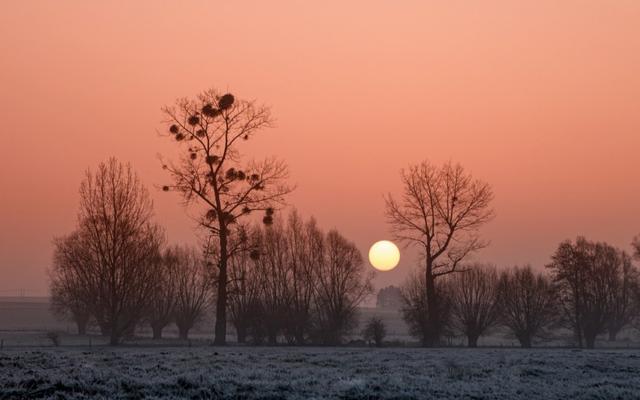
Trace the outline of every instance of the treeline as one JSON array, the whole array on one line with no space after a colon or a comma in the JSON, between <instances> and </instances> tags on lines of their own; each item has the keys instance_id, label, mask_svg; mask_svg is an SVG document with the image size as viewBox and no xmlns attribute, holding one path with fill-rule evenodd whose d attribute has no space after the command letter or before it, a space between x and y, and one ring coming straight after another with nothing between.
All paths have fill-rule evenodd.
<instances>
[{"instance_id":1,"label":"treeline","mask_svg":"<svg viewBox=\"0 0 640 400\"><path fill-rule=\"evenodd\" d=\"M276 218L272 225L253 225L245 235L249 251L239 252L230 259L229 302L230 321L235 328L238 342L266 343L274 344L282 339L289 344L339 344L357 326L356 308L372 291L373 272L367 268L357 247L335 230L324 232L319 229L314 219L305 221L294 211L285 221Z\"/></svg>"},{"instance_id":2,"label":"treeline","mask_svg":"<svg viewBox=\"0 0 640 400\"><path fill-rule=\"evenodd\" d=\"M488 245L479 235L479 231L495 215L491 206L493 192L488 184L471 176L461 165L450 162L438 165L425 161L402 171L403 191L386 197L386 215L396 239L421 250L421 267L408 279L403 289L404 317L412 333L425 346L440 346L446 336L466 335L469 346L477 346L477 339L497 324L507 327L525 348L531 346L535 337L547 337L548 329L563 327L572 330L576 346L593 348L598 334L607 333L611 339L640 317L638 272L628 254L605 243L592 242L580 237L574 242L567 241L560 244L545 272L534 273L530 267L515 268L498 273L494 267L470 264L466 261L470 255ZM633 242L637 258L640 257L640 237Z\"/></svg>"},{"instance_id":3,"label":"treeline","mask_svg":"<svg viewBox=\"0 0 640 400\"><path fill-rule=\"evenodd\" d=\"M112 159L100 165L95 173L88 172L81 186L78 225L73 233L55 240L54 262L50 272L53 310L59 315L69 317L77 323L79 333L86 334L88 326L94 324L116 345L144 323L152 329L154 339L161 339L163 328L174 322L178 328L180 338L187 338L189 332L216 300L219 275L220 251L216 240L209 240L202 250L184 246L167 246L162 229L151 221L152 207L146 190L130 167ZM265 343L274 344L282 340L291 344L339 344L356 326L356 308L364 298L372 292L372 272L368 271L356 246L335 230L324 233L313 219L305 221L295 211L285 220L273 216L274 211L268 210L269 219L240 226L229 237L228 247L227 304L238 342Z\"/></svg>"},{"instance_id":4,"label":"treeline","mask_svg":"<svg viewBox=\"0 0 640 400\"><path fill-rule=\"evenodd\" d=\"M235 325L238 342L339 344L354 327L355 306L371 291L371 278L356 247L336 231L321 232L313 220L304 221L295 213L284 220L275 217L276 210L286 204L286 197L294 188L288 184L288 167L279 159L243 160L243 144L274 125L269 107L211 89L164 108L167 138L177 144L178 158L160 161L170 180L161 190L178 194L185 206L195 211L197 224L208 240L204 250L167 246L162 228L151 221L152 206L148 193L130 168L113 159L99 166L95 174L88 172L80 188L80 209L76 231L55 241L55 255L50 279L54 310L73 317L82 333L91 321L116 345L140 323L149 323L156 338L169 323L175 322L183 338L211 304L215 315L214 345L226 345L228 325ZM402 190L385 196L385 213L394 238L420 251L419 267L403 287L405 321L424 346L442 345L442 338L454 334L465 334L471 347L493 326L506 325L526 348L551 328L563 326L572 330L578 346L593 347L598 335L607 331L612 339L638 317L638 274L628 255L604 243L594 243L582 238L560 244L545 275L527 268L517 268L499 273L492 267L468 264L468 257L489 244L480 237L480 229L494 217L492 186L474 177L459 164L449 162L439 165L424 161L401 171ZM380 321L372 321L369 337L381 339ZM636 240L636 253L640 253L640 240Z\"/></svg>"},{"instance_id":5,"label":"treeline","mask_svg":"<svg viewBox=\"0 0 640 400\"><path fill-rule=\"evenodd\" d=\"M132 335L136 327L145 322L151 326L155 337L160 337L163 328L174 321L184 339L210 305L212 283L201 252L189 247L166 247L164 230L152 222L153 207L147 191L129 165L124 165L113 159L99 165L96 173L88 172L80 188L80 207L76 229L71 234L54 240L54 258L50 273L52 308L57 315L74 319L80 334L86 333L89 326L97 325L103 335L109 337L110 344L117 344L128 335Z\"/></svg>"},{"instance_id":6,"label":"treeline","mask_svg":"<svg viewBox=\"0 0 640 400\"><path fill-rule=\"evenodd\" d=\"M443 337L465 336L469 347L476 347L480 337L499 327L506 328L519 342L522 347L531 347L536 339L543 342L553 339L555 330L562 328L569 329L573 334L572 344L593 349L597 336L607 333L609 340L615 340L619 332L640 322L640 274L628 254L605 243L589 241L580 236L575 242L567 241L560 244L545 272L535 272L530 266L510 268L499 272L494 266L478 264L466 265L457 272L439 281L437 289L440 312L439 317ZM428 310L424 301L426 289L423 274L419 273L411 277L402 288L402 294L405 304L403 314L412 334L424 342L426 334L432 330L428 323Z\"/></svg>"}]
</instances>

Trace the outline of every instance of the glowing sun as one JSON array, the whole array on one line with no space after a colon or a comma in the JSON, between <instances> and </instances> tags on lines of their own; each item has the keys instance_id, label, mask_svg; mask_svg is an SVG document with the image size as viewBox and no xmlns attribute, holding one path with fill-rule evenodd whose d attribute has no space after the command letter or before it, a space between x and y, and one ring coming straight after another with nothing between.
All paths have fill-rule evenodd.
<instances>
[{"instance_id":1,"label":"glowing sun","mask_svg":"<svg viewBox=\"0 0 640 400\"><path fill-rule=\"evenodd\" d=\"M398 265L400 258L400 253L398 247L393 242L385 240L376 242L372 245L369 251L369 261L373 267L381 271L390 271Z\"/></svg>"}]
</instances>

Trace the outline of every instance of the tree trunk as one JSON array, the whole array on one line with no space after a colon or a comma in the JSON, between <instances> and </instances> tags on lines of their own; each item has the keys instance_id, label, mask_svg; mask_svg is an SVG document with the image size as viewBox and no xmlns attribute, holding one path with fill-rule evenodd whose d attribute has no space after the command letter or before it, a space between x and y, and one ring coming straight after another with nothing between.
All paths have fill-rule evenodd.
<instances>
[{"instance_id":1,"label":"tree trunk","mask_svg":"<svg viewBox=\"0 0 640 400\"><path fill-rule=\"evenodd\" d=\"M616 341L618 332L618 330L613 329L609 329L608 334L608 340L612 342L615 341Z\"/></svg>"},{"instance_id":2,"label":"tree trunk","mask_svg":"<svg viewBox=\"0 0 640 400\"><path fill-rule=\"evenodd\" d=\"M532 346L532 341L531 336L527 334L523 334L518 337L518 339L522 348L531 348Z\"/></svg>"},{"instance_id":3,"label":"tree trunk","mask_svg":"<svg viewBox=\"0 0 640 400\"><path fill-rule=\"evenodd\" d=\"M246 342L246 337L247 335L245 326L241 326L237 325L236 328L237 342L241 344L247 343Z\"/></svg>"},{"instance_id":4,"label":"tree trunk","mask_svg":"<svg viewBox=\"0 0 640 400\"><path fill-rule=\"evenodd\" d=\"M586 348L591 349L593 349L595 346L596 335L588 334L585 335Z\"/></svg>"},{"instance_id":5,"label":"tree trunk","mask_svg":"<svg viewBox=\"0 0 640 400\"><path fill-rule=\"evenodd\" d=\"M103 336L111 336L111 327L104 323L103 323L99 325L102 337Z\"/></svg>"},{"instance_id":6,"label":"tree trunk","mask_svg":"<svg viewBox=\"0 0 640 400\"><path fill-rule=\"evenodd\" d=\"M428 259L425 273L427 309L427 325L425 328L423 343L423 347L433 347L438 343L439 335L439 319L437 309L437 299L435 291L435 279L432 272L432 264Z\"/></svg>"},{"instance_id":7,"label":"tree trunk","mask_svg":"<svg viewBox=\"0 0 640 400\"><path fill-rule=\"evenodd\" d=\"M277 343L277 336L273 334L269 334L268 339L268 344L271 345L276 345Z\"/></svg>"},{"instance_id":8,"label":"tree trunk","mask_svg":"<svg viewBox=\"0 0 640 400\"><path fill-rule=\"evenodd\" d=\"M188 335L190 328L185 326L178 326L179 330L179 338L182 340L186 340L188 339Z\"/></svg>"},{"instance_id":9,"label":"tree trunk","mask_svg":"<svg viewBox=\"0 0 640 400\"><path fill-rule=\"evenodd\" d=\"M214 345L226 346L226 316L227 294L227 263L228 259L227 248L227 237L225 232L226 228L223 224L221 224L220 233L220 255L219 270L216 311L215 334Z\"/></svg>"},{"instance_id":10,"label":"tree trunk","mask_svg":"<svg viewBox=\"0 0 640 400\"><path fill-rule=\"evenodd\" d=\"M472 335L468 335L468 347L471 348L476 348L479 336L474 334Z\"/></svg>"},{"instance_id":11,"label":"tree trunk","mask_svg":"<svg viewBox=\"0 0 640 400\"><path fill-rule=\"evenodd\" d=\"M87 320L81 319L76 319L76 323L79 336L80 335L86 335L87 329Z\"/></svg>"},{"instance_id":12,"label":"tree trunk","mask_svg":"<svg viewBox=\"0 0 640 400\"><path fill-rule=\"evenodd\" d=\"M110 335L110 339L109 343L111 346L115 346L119 344L120 340L120 337L114 331L113 329Z\"/></svg>"},{"instance_id":13,"label":"tree trunk","mask_svg":"<svg viewBox=\"0 0 640 400\"><path fill-rule=\"evenodd\" d=\"M162 338L162 333L163 327L158 325L152 325L153 337L154 340L158 340Z\"/></svg>"}]
</instances>

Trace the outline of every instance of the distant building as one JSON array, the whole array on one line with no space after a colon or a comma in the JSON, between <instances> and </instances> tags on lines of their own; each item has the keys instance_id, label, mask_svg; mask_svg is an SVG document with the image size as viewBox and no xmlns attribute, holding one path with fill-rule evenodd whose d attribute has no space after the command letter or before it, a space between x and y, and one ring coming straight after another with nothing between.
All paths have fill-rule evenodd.
<instances>
[{"instance_id":1,"label":"distant building","mask_svg":"<svg viewBox=\"0 0 640 400\"><path fill-rule=\"evenodd\" d=\"M394 286L390 286L380 289L377 295L377 300L376 307L380 308L391 309L401 309L403 305L401 292L400 289Z\"/></svg>"}]
</instances>

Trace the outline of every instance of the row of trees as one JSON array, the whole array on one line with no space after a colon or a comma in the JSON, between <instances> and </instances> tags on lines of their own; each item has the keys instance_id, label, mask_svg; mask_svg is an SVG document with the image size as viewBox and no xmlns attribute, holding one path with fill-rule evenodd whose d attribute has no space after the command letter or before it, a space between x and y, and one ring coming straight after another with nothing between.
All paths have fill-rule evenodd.
<instances>
[{"instance_id":1,"label":"row of trees","mask_svg":"<svg viewBox=\"0 0 640 400\"><path fill-rule=\"evenodd\" d=\"M293 344L313 343L338 344L356 325L356 307L372 290L372 271L367 271L358 248L334 229L326 233L319 229L314 219L304 220L294 211L285 221L274 217L271 209L265 210L269 219L260 223L238 224L227 237L227 272L224 279L219 268L222 255L218 240L210 239L202 251L188 247L166 247L163 230L151 221L153 209L146 190L130 167L111 159L100 165L95 173L88 171L80 189L80 209L77 228L69 235L56 239L53 265L50 269L52 304L57 314L70 317L77 323L79 333L84 334L89 324L95 323L112 344L117 344L143 322L150 326L156 339L161 337L163 329L171 323L176 323L181 338L187 338L188 332L202 317L220 292L215 290L223 278L228 289L226 309L231 313L231 323L235 326L239 342L276 343L280 337Z\"/></svg>"},{"instance_id":2,"label":"row of trees","mask_svg":"<svg viewBox=\"0 0 640 400\"><path fill-rule=\"evenodd\" d=\"M97 324L102 334L108 336L111 344L117 344L139 324L146 321L152 326L155 337L159 337L163 328L171 322L175 322L184 338L202 315L208 303L211 281L204 267L203 258L196 250L185 247L166 248L163 230L151 220L153 208L147 191L129 165L124 165L111 158L108 162L100 164L95 173L88 171L80 187L80 209L76 228L71 234L54 240L54 258L50 276L53 309L58 315L69 316L77 323L79 333L84 334L90 322Z\"/></svg>"},{"instance_id":3,"label":"row of trees","mask_svg":"<svg viewBox=\"0 0 640 400\"><path fill-rule=\"evenodd\" d=\"M579 237L575 242L562 242L547 268L550 273L534 272L531 267L516 267L499 272L493 266L477 264L467 265L458 273L441 280L437 287L441 312L442 331L444 336L465 335L470 347L477 347L478 338L498 326L506 327L523 347L531 347L535 339L549 339L551 329L563 327L571 330L579 347L593 348L598 335L608 333L610 340L614 340L619 332L640 318L640 281L638 271L632 264L628 255L604 243L591 242ZM410 278L403 288L405 306L403 313L412 334L421 339L424 345L430 330L424 298L425 287L424 278L420 274Z\"/></svg>"},{"instance_id":4,"label":"row of trees","mask_svg":"<svg viewBox=\"0 0 640 400\"><path fill-rule=\"evenodd\" d=\"M414 335L419 338L425 347L439 344L443 336L456 332L466 334L470 346L475 346L479 337L489 328L500 323L508 327L524 346L530 346L534 337L543 333L545 328L554 323L571 329L579 346L593 347L597 336L606 331L613 340L619 331L639 317L638 272L633 266L629 255L605 243L595 243L580 237L574 242L569 241L561 243L547 268L549 275L535 274L530 268L516 269L498 274L495 269L466 263L467 257L488 244L479 237L479 229L494 217L491 203L494 194L488 184L474 178L459 165L448 162L439 166L426 161L402 171L403 190L399 199L389 194L386 199L386 215L396 239L420 249L423 265L408 280L403 289L405 319ZM633 242L636 254L640 258L640 237Z\"/></svg>"},{"instance_id":5,"label":"row of trees","mask_svg":"<svg viewBox=\"0 0 640 400\"><path fill-rule=\"evenodd\" d=\"M356 327L356 310L361 301L372 292L372 272L368 271L356 246L334 229L326 233L319 229L314 219L304 221L295 211L285 220L275 219L273 224L266 226L255 225L247 231L246 240L249 251L238 253L230 259L229 303L230 321L235 328L238 342L242 343L249 340L255 343L266 343L275 344L281 337L289 344L317 343L322 344L337 344Z\"/></svg>"},{"instance_id":6,"label":"row of trees","mask_svg":"<svg viewBox=\"0 0 640 400\"><path fill-rule=\"evenodd\" d=\"M215 304L215 344L224 345L227 337L228 311L240 340L275 341L282 335L290 343L318 342L335 344L352 328L354 307L370 289L370 278L363 270L361 257L354 245L335 231L320 232L313 221L302 221L295 213L284 223L273 217L293 188L286 183L288 172L285 163L273 158L257 161L244 161L241 145L273 124L269 108L210 89L194 99L180 99L172 106L163 108L169 138L179 145L179 159L161 162L172 181L162 189L179 193L186 206L198 209L198 223L210 239L202 258L189 250L165 249L163 231L151 221L152 206L147 193L129 167L124 167L113 160L100 166L94 177L89 172L81 187L81 205L76 232L57 240L51 290L60 309L70 311L79 322L93 319L115 344L141 320L148 319L157 337L169 321L178 319L180 292L178 274L195 279L197 288L207 287ZM453 325L468 333L471 344L493 321L494 309L479 321L478 304L464 305L481 291L495 293L478 297L496 301L500 306L503 321L508 319L510 301L521 302L522 286L526 281L541 298L555 297L554 310L563 309L564 323L574 329L578 343L593 346L594 332L626 325L630 311L617 309L619 293L628 293L635 271L619 281L626 271L633 271L626 257L605 244L594 244L582 239L561 244L550 266L552 282L525 269L500 277L484 268L468 267L467 258L488 244L479 237L480 228L493 218L491 187L450 161L439 166L425 161L402 171L403 190L399 196L386 196L386 214L396 240L419 247L423 265L404 287L405 317L424 346L436 346ZM532 328L511 328L526 346L533 335L515 332ZM547 286L553 286L553 296L544 295ZM463 316L472 309L475 322ZM545 324L527 320L527 325ZM640 250L640 239L633 243Z\"/></svg>"}]
</instances>

